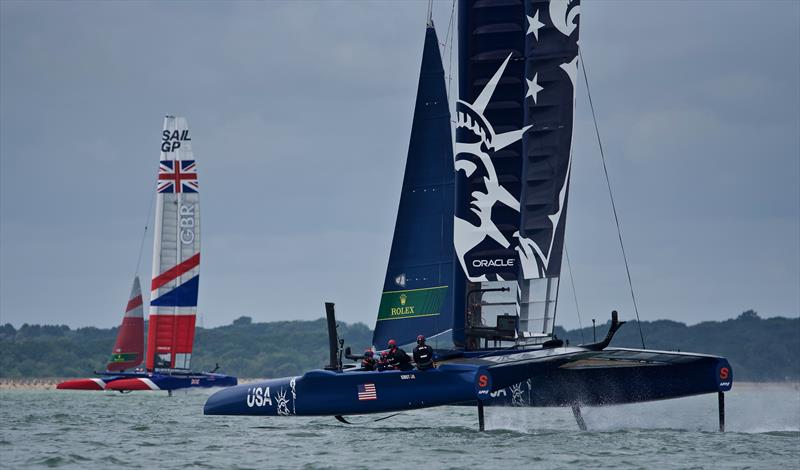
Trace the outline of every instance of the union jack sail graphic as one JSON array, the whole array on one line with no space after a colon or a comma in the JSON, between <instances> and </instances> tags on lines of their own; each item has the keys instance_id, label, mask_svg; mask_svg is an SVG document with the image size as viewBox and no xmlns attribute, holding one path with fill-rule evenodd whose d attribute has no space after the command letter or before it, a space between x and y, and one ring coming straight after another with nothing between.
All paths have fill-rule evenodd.
<instances>
[{"instance_id":1,"label":"union jack sail graphic","mask_svg":"<svg viewBox=\"0 0 800 470\"><path fill-rule=\"evenodd\" d=\"M157 193L195 193L199 191L197 172L197 166L195 160L167 160L160 161Z\"/></svg>"},{"instance_id":2,"label":"union jack sail graphic","mask_svg":"<svg viewBox=\"0 0 800 470\"><path fill-rule=\"evenodd\" d=\"M161 137L154 236L153 264L146 369L189 369L192 355L199 283L200 253L200 211L197 167L192 150L190 130L184 117L166 116Z\"/></svg>"}]
</instances>

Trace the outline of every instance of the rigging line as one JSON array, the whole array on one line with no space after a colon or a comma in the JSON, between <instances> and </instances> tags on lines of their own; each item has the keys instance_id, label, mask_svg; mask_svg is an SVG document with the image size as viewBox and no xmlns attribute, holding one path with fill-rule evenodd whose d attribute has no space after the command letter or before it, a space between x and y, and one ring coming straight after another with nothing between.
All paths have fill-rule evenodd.
<instances>
[{"instance_id":1,"label":"rigging line","mask_svg":"<svg viewBox=\"0 0 800 470\"><path fill-rule=\"evenodd\" d=\"M582 51L579 49L580 62L587 91L587 95L589 102L603 166L614 217L618 234L619 241L627 275L630 291L638 325L642 347L646 348L637 304L635 296L628 262L622 238L620 225L611 187L609 174L607 168L605 156L595 112L588 82L588 77L585 65L585 61L582 56Z\"/></svg>"},{"instance_id":2,"label":"rigging line","mask_svg":"<svg viewBox=\"0 0 800 470\"><path fill-rule=\"evenodd\" d=\"M433 0L429 0L428 5L427 15L426 22L427 20L427 25L430 26L432 25L432 8Z\"/></svg>"},{"instance_id":3,"label":"rigging line","mask_svg":"<svg viewBox=\"0 0 800 470\"><path fill-rule=\"evenodd\" d=\"M583 343L585 344L585 340L579 308L577 296L575 287L574 278L571 268L571 265L567 249L565 244L564 250L571 282L574 301L575 303L581 337Z\"/></svg>"},{"instance_id":4,"label":"rigging line","mask_svg":"<svg viewBox=\"0 0 800 470\"><path fill-rule=\"evenodd\" d=\"M148 225L152 215L152 208L153 210L155 196L157 192L155 186L151 192L151 197L150 201L148 205L148 211L143 233L141 238L139 251L136 265L135 276L138 276L140 267L141 259L143 254L143 250L145 241L149 226Z\"/></svg>"},{"instance_id":5,"label":"rigging line","mask_svg":"<svg viewBox=\"0 0 800 470\"><path fill-rule=\"evenodd\" d=\"M453 28L455 13L455 0L453 0L452 3L450 19L448 24L448 28L445 39L445 44L449 44L449 57L448 72L447 93L448 107L450 104L451 87L452 79L452 67L453 37Z\"/></svg>"}]
</instances>

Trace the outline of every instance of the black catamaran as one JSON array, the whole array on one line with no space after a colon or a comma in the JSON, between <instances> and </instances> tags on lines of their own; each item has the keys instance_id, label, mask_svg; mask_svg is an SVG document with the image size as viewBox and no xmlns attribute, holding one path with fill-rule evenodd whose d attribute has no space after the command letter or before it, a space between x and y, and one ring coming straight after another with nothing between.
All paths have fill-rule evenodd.
<instances>
[{"instance_id":1,"label":"black catamaran","mask_svg":"<svg viewBox=\"0 0 800 470\"><path fill-rule=\"evenodd\" d=\"M270 380L217 392L205 404L205 414L264 415L336 415L376 413L452 404L477 404L481 430L484 406L571 406L581 429L580 405L611 405L718 392L722 430L724 395L732 386L732 371L727 359L710 355L607 347L622 323L613 311L611 326L604 340L570 347L553 334L562 264L572 153L572 130L578 59L579 4L578 0L458 0L459 94L454 117L455 149L451 142L451 119L437 35L429 18L401 199L372 343L380 348L391 338L404 345L422 333L436 349L437 368L429 370L373 372L341 366L341 342L336 335L332 304L328 304L331 362L326 368L296 377Z\"/></svg>"}]
</instances>

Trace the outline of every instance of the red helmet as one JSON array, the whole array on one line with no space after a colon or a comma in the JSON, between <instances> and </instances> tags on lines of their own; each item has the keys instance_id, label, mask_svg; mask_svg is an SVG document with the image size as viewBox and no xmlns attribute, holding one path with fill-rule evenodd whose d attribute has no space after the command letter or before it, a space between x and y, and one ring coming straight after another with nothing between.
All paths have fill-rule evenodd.
<instances>
[{"instance_id":1,"label":"red helmet","mask_svg":"<svg viewBox=\"0 0 800 470\"><path fill-rule=\"evenodd\" d=\"M417 343L420 344L424 344L425 342L425 336L423 335L418 335L417 338Z\"/></svg>"},{"instance_id":2,"label":"red helmet","mask_svg":"<svg viewBox=\"0 0 800 470\"><path fill-rule=\"evenodd\" d=\"M390 339L388 342L388 346L391 348L393 348L397 346L397 344L395 340L394 339Z\"/></svg>"},{"instance_id":3,"label":"red helmet","mask_svg":"<svg viewBox=\"0 0 800 470\"><path fill-rule=\"evenodd\" d=\"M388 351L382 351L381 353L381 357L384 358L388 357Z\"/></svg>"}]
</instances>

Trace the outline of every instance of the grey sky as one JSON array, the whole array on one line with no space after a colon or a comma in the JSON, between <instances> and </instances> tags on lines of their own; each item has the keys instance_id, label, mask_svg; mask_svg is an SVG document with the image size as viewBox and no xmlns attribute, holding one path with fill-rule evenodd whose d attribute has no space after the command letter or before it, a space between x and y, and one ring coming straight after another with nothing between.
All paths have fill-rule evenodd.
<instances>
[{"instance_id":1,"label":"grey sky","mask_svg":"<svg viewBox=\"0 0 800 470\"><path fill-rule=\"evenodd\" d=\"M156 173L162 115L169 113L188 116L200 170L203 252L199 311L206 327L226 323L243 314L261 321L320 318L325 300L335 301L342 320L374 323L401 185L422 50L426 2L113 2L18 2L0 1L0 322L111 326L119 323L129 290ZM581 5L581 39L643 321L664 318L690 322L729 318L750 307L767 316L800 314L800 2L590 2ZM567 243L585 325L592 316L604 321L613 307L629 319L633 314L583 83L578 91ZM557 322L571 328L577 324L571 293L564 284ZM441 40L446 34L451 2L436 2L434 16ZM152 240L148 238L140 272L147 285Z\"/></svg>"}]
</instances>

